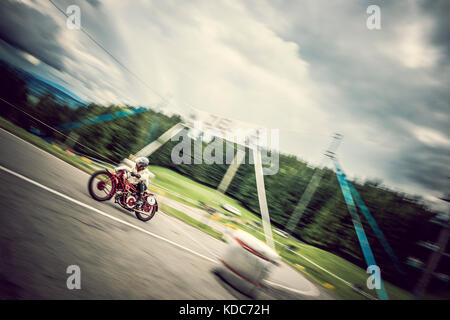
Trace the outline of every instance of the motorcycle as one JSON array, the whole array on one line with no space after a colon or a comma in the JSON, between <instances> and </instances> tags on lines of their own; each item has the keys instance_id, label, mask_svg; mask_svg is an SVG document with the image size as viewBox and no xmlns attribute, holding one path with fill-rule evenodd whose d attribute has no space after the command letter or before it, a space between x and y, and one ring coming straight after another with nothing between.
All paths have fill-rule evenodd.
<instances>
[{"instance_id":1,"label":"motorcycle","mask_svg":"<svg viewBox=\"0 0 450 320\"><path fill-rule=\"evenodd\" d=\"M139 207L136 206L136 202L138 197L138 191L135 186L128 181L125 169L114 172L107 169L105 170L101 170L93 173L89 180L88 185L89 192L92 198L98 201L108 201L114 196L115 202L127 210L135 213L136 217L140 220L146 222L152 219L158 210L158 204L154 194L147 191L144 192L142 200L143 200L143 204Z\"/></svg>"}]
</instances>

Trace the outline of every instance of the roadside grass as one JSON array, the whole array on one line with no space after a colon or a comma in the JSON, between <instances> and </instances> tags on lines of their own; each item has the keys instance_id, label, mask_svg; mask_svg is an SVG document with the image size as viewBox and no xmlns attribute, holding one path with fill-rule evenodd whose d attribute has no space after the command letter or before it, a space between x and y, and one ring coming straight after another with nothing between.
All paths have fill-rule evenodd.
<instances>
[{"instance_id":1,"label":"roadside grass","mask_svg":"<svg viewBox=\"0 0 450 320\"><path fill-rule=\"evenodd\" d=\"M314 281L325 287L327 283L331 285L335 288L330 292L335 292L337 296L342 299L360 300L361 299L367 299L350 286L314 265L307 260L302 257L304 257L332 273L353 285L358 285L360 290L377 298L376 291L368 289L366 282L369 275L361 268L344 259L325 251L308 245L300 244L299 248L295 251L303 256L295 255L292 251L281 248L280 255L285 261L303 273L310 276ZM408 292L386 281L383 281L387 293L390 299L395 300L407 300L412 299L412 295Z\"/></svg>"},{"instance_id":2,"label":"roadside grass","mask_svg":"<svg viewBox=\"0 0 450 320\"><path fill-rule=\"evenodd\" d=\"M323 268L354 285L359 285L360 289L368 294L377 297L375 290L369 290L366 285L368 275L365 270L340 257L315 247L302 243L296 239L283 237L273 232L276 249L284 261L308 277L319 285L325 287L331 294L343 299L368 299L348 285L299 256L288 250L288 248L319 265ZM217 209L217 203L229 203L242 211L242 217L237 217L242 223L229 219L219 218L218 221L230 227L244 230L264 242L266 242L262 227L250 226L245 222L254 221L262 222L259 217L242 207L237 201L206 186L191 180L169 169L152 165L150 169L156 176L153 182L177 193L193 199L199 200ZM411 299L410 293L384 281L387 292L391 299ZM192 206L193 204L167 192L166 196Z\"/></svg>"},{"instance_id":3,"label":"roadside grass","mask_svg":"<svg viewBox=\"0 0 450 320\"><path fill-rule=\"evenodd\" d=\"M303 243L291 237L285 238L273 233L276 249L284 261L318 284L328 289L331 294L343 299L367 299L350 287L300 256L293 253L293 251L298 253L348 282L359 285L360 289L376 297L376 291L367 289L366 284L368 274L361 268L331 253ZM246 224L250 222L261 222L260 217L241 206L238 201L166 168L151 165L150 169L156 176L153 182L171 191L163 195L192 206L203 208L200 204L188 199L195 199L213 207L220 213L233 216L220 207L221 204L227 203L239 209L243 215L239 219L240 223L235 220L219 218L219 221L234 228L239 228L250 233L257 238L265 242L265 238L261 227ZM91 175L96 170L78 156L69 154L57 146L53 145L0 117L0 127L54 155L66 162ZM222 233L180 211L162 203L159 208L165 213L183 221L221 241L225 241ZM385 281L384 283L390 299L412 299L411 294ZM177 192L178 196L172 193ZM288 250L286 246L292 250Z\"/></svg>"},{"instance_id":4,"label":"roadside grass","mask_svg":"<svg viewBox=\"0 0 450 320\"><path fill-rule=\"evenodd\" d=\"M286 247L290 248L325 269L350 283L359 285L360 289L373 296L377 297L375 290L369 290L366 285L368 275L365 270L340 257L310 245L304 244L291 237L285 238L273 232L273 238L276 244L276 249L284 261L321 286L325 286L330 293L342 299L367 299L349 286L301 257L289 251ZM155 174L155 178L152 182L169 190L172 192L163 192L164 195L187 205L204 208L190 199L195 199L215 208L219 212L238 219L242 224L232 219L220 218L218 221L230 227L243 230L265 242L265 238L262 227L250 226L245 222L261 222L261 218L243 207L237 200L220 193L209 187L185 177L178 173L166 168L157 166L150 166L150 170ZM387 292L391 299L411 299L411 294L385 281L384 282ZM227 212L219 206L224 203L228 203L242 211L242 217L237 217ZM185 214L183 218L189 218L196 221ZM191 198L187 200L183 197ZM332 285L327 288L327 284Z\"/></svg>"},{"instance_id":5,"label":"roadside grass","mask_svg":"<svg viewBox=\"0 0 450 320\"><path fill-rule=\"evenodd\" d=\"M212 207L219 213L228 217L230 220L225 223L236 223L231 219L236 219L243 222L243 224L255 222L261 224L262 220L259 216L244 207L239 201L216 190L200 183L192 180L170 169L158 166L149 166L149 170L155 174L155 178L152 180L152 184L149 188L151 190L190 206L202 209L204 209L200 202ZM240 210L242 216L237 216L227 211L220 206L223 204L229 204ZM293 241L274 233L273 238L284 244L289 244ZM263 228L258 226L253 227L263 234ZM170 191L170 193L158 188L158 185L162 186ZM272 230L277 229L272 226Z\"/></svg>"},{"instance_id":6,"label":"roadside grass","mask_svg":"<svg viewBox=\"0 0 450 320\"><path fill-rule=\"evenodd\" d=\"M224 237L222 233L207 225L191 217L180 211L162 203L159 204L159 209L165 213L178 219L200 230L221 241L226 242Z\"/></svg>"},{"instance_id":7,"label":"roadside grass","mask_svg":"<svg viewBox=\"0 0 450 320\"><path fill-rule=\"evenodd\" d=\"M198 203L200 201L215 208L217 212L226 216L226 218L220 218L219 221L224 224L228 224L229 226L244 229L249 232L256 235L264 241L264 232L263 228L254 224L255 221L260 224L263 222L259 216L245 208L240 204L238 200L234 199L198 182L192 180L178 173L166 168L158 166L149 166L149 170L153 172L155 176L149 189L155 192L188 205L203 209L205 208ZM291 237L285 238L273 232L273 239L278 242L286 246L297 246L300 242L296 239ZM221 208L220 204L229 203L241 211L242 216L237 216ZM163 186L171 192L160 189L157 185ZM204 213L212 219L212 216L212 215ZM272 232L276 229L273 225Z\"/></svg>"},{"instance_id":8,"label":"roadside grass","mask_svg":"<svg viewBox=\"0 0 450 320\"><path fill-rule=\"evenodd\" d=\"M229 204L241 210L242 216L237 218L245 220L258 220L258 218L251 212L242 206L239 201L221 193L209 187L188 178L170 169L158 166L149 166L149 170L156 174L153 183L163 186L171 191L179 194L191 199L195 199L198 203L193 203L183 199L180 200L189 205L195 205L196 207L203 208L200 204L200 201L212 207L222 214L233 216L235 216L221 207L222 204ZM166 195L169 197L172 195L168 194Z\"/></svg>"}]
</instances>

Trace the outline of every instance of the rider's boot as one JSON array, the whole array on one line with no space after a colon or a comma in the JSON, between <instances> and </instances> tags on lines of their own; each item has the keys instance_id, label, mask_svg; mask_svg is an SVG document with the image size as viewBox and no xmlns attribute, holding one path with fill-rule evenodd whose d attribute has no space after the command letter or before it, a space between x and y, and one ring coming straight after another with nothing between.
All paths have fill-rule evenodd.
<instances>
[{"instance_id":1,"label":"rider's boot","mask_svg":"<svg viewBox=\"0 0 450 320\"><path fill-rule=\"evenodd\" d=\"M143 181L140 181L137 186L137 191L138 189L137 195L138 193L138 198L136 202L136 207L141 207L143 203L142 199L144 190L145 190L145 185Z\"/></svg>"},{"instance_id":2,"label":"rider's boot","mask_svg":"<svg viewBox=\"0 0 450 320\"><path fill-rule=\"evenodd\" d=\"M143 203L142 197L142 193L141 192L138 196L138 198L135 205L137 207L141 207Z\"/></svg>"}]
</instances>

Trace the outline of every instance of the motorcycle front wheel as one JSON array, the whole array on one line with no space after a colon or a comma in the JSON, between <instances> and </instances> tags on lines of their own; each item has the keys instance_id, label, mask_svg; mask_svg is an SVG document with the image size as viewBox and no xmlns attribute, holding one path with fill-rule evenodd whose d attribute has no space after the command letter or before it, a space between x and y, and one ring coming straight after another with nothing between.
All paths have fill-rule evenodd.
<instances>
[{"instance_id":1,"label":"motorcycle front wheel","mask_svg":"<svg viewBox=\"0 0 450 320\"><path fill-rule=\"evenodd\" d=\"M102 170L93 173L89 180L88 185L89 192L92 198L98 201L106 201L111 199L115 193L116 189L115 179L111 175L108 171Z\"/></svg>"}]
</instances>

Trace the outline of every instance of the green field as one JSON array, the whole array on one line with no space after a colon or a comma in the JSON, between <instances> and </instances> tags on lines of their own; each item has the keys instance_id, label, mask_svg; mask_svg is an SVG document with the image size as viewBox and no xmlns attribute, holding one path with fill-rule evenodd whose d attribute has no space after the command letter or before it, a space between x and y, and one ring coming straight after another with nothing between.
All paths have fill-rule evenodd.
<instances>
[{"instance_id":1,"label":"green field","mask_svg":"<svg viewBox=\"0 0 450 320\"><path fill-rule=\"evenodd\" d=\"M225 239L222 233L207 225L193 218L186 214L163 203L159 203L159 209L166 214L174 217L185 222L186 223L212 236L217 239L225 242Z\"/></svg>"},{"instance_id":2,"label":"green field","mask_svg":"<svg viewBox=\"0 0 450 320\"><path fill-rule=\"evenodd\" d=\"M312 261L318 265L345 280L353 284L357 284L367 293L376 297L376 292L366 288L366 281L369 275L361 268L335 255L328 252L300 242L296 239L282 237L274 233L273 236L276 243L276 249L285 261L298 269L320 285L331 284L334 288L329 291L342 299L368 299L339 280L307 261L304 257ZM171 191L189 198L201 201L217 209L221 212L227 212L220 208L220 204L228 203L239 209L243 215L239 219L242 223L227 219L219 219L223 223L230 223L264 241L264 236L260 227L249 226L246 222L255 221L262 221L259 217L242 206L237 200L217 192L213 189L187 178L169 169L151 165L150 170L157 176L153 181L155 184L163 186ZM395 286L385 282L385 286L389 296L392 299L411 299L410 293ZM167 191L166 196L194 206L196 201L187 201L179 198ZM301 255L296 255L285 247L291 248L295 252ZM296 265L302 266L299 269Z\"/></svg>"},{"instance_id":3,"label":"green field","mask_svg":"<svg viewBox=\"0 0 450 320\"><path fill-rule=\"evenodd\" d=\"M342 299L367 299L347 285L307 260L308 259L325 269L352 284L356 284L370 295L376 296L375 291L367 289L366 282L368 275L363 269L339 257L328 252L300 242L292 238L285 238L273 233L276 244L276 248L283 260L296 268L319 285L326 287L332 295ZM153 186L150 187L169 197L189 205L202 208L200 201L215 208L220 213L233 216L220 207L223 203L227 203L239 209L243 215L237 220L231 220L226 217L219 220L219 221L244 230L263 240L262 228L249 223L256 222L261 223L261 218L243 207L237 200L217 192L213 189L196 182L166 168L151 165L150 169L156 176L152 182L169 190L168 192ZM18 127L4 119L0 117L0 126L10 132L90 174L96 170L79 156L70 155L60 147L50 144L38 137ZM218 239L223 240L221 233L183 213L164 204L160 204L162 211L187 223ZM397 287L385 282L386 288L390 299L411 299L411 294ZM288 246L292 251L287 250Z\"/></svg>"},{"instance_id":4,"label":"green field","mask_svg":"<svg viewBox=\"0 0 450 320\"><path fill-rule=\"evenodd\" d=\"M230 214L220 206L225 203L227 203L239 209L242 214L241 218L244 220L255 220L255 217L253 213L241 206L240 202L213 189L196 182L177 173L169 169L157 166L150 166L149 170L153 172L156 176L152 183L163 186L171 191L190 199L195 200L186 200L175 196L170 193L166 195L189 205L201 207L200 202L204 203L215 208L219 212L226 214Z\"/></svg>"}]
</instances>

